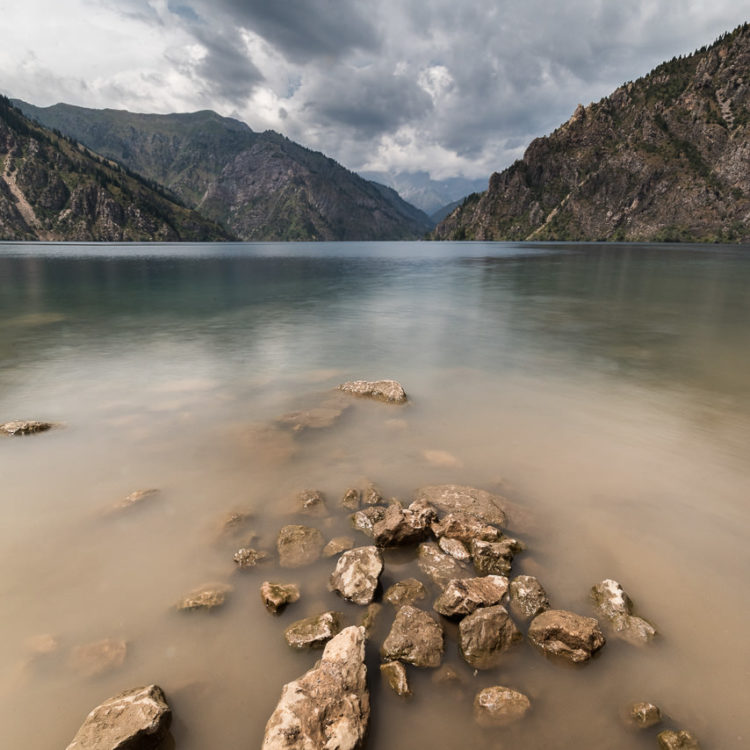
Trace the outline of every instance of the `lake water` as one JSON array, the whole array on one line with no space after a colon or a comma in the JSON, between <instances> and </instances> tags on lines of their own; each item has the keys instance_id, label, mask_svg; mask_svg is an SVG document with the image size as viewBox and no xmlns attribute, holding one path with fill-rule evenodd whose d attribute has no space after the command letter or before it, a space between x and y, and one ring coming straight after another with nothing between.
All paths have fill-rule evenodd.
<instances>
[{"instance_id":1,"label":"lake water","mask_svg":"<svg viewBox=\"0 0 750 750\"><path fill-rule=\"evenodd\" d=\"M172 735L178 750L257 748L283 685L311 667L319 652L294 652L284 643L283 628L303 616L335 608L353 625L364 610L326 591L332 559L301 570L280 570L274 561L238 573L231 556L253 530L257 547L273 550L278 528L292 521L286 499L298 489L319 488L333 509L346 488L366 477L403 501L422 485L460 482L499 493L528 511L513 572L538 575L555 607L590 614L589 587L606 577L618 579L661 636L645 649L611 638L598 657L581 669L563 669L522 644L496 669L475 673L458 657L454 626L448 625L446 659L466 680L457 692L433 685L430 670L409 669L414 697L401 701L380 682L378 647L392 623L393 609L384 604L367 654L373 711L368 747L375 748L654 748L656 729L638 734L623 727L618 712L632 700L653 700L671 717L666 726L691 728L707 749L749 747L750 616L750 249L724 246L468 243L384 243L127 246L12 244L0 244L0 422L16 418L51 420L65 425L40 436L0 439L0 664L0 746L40 750L66 746L91 708L123 689L155 682L163 687L175 712ZM275 425L282 414L319 405L341 381L396 377L411 397L404 408L355 399L337 425L293 434ZM474 725L470 705L477 690L496 683L530 695L533 713L514 727L487 732ZM121 666L93 677L80 673L75 648L105 638L125 640L128 652ZM173 605L186 591L213 580L233 586L225 607L212 613L178 613ZM299 582L303 597L277 618L264 611L257 589L266 579ZM387 552L383 585L419 573L409 552ZM217 533L224 516L237 509L255 514L248 530L235 539ZM111 513L109 509L133 490L151 487L162 492L129 512ZM347 530L346 518L334 509L332 520L315 522L329 538Z\"/></svg>"}]
</instances>

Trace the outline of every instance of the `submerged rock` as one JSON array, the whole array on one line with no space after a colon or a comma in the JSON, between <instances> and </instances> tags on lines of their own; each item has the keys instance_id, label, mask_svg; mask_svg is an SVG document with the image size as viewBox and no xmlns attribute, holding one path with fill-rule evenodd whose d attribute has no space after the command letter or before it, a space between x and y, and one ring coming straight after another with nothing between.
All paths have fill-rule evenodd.
<instances>
[{"instance_id":1,"label":"submerged rock","mask_svg":"<svg viewBox=\"0 0 750 750\"><path fill-rule=\"evenodd\" d=\"M361 494L362 504L366 506L377 505L381 504L385 501L381 491L375 483L369 481L365 481Z\"/></svg>"},{"instance_id":2,"label":"submerged rock","mask_svg":"<svg viewBox=\"0 0 750 750\"><path fill-rule=\"evenodd\" d=\"M338 386L339 390L358 396L370 398L388 403L397 404L401 404L407 402L407 397L401 384L394 380L365 381L361 380L357 381L349 381Z\"/></svg>"},{"instance_id":3,"label":"submerged rock","mask_svg":"<svg viewBox=\"0 0 750 750\"><path fill-rule=\"evenodd\" d=\"M637 702L628 707L627 714L627 720L630 725L640 729L645 729L655 725L661 722L662 718L661 710L653 704L646 702Z\"/></svg>"},{"instance_id":4,"label":"submerged rock","mask_svg":"<svg viewBox=\"0 0 750 750\"><path fill-rule=\"evenodd\" d=\"M108 638L80 646L74 648L71 654L70 661L71 666L80 674L87 677L96 676L120 667L124 662L127 652L127 643L122 640Z\"/></svg>"},{"instance_id":5,"label":"submerged rock","mask_svg":"<svg viewBox=\"0 0 750 750\"><path fill-rule=\"evenodd\" d=\"M193 610L210 610L222 606L225 602L227 594L231 591L231 587L224 584L207 584L193 590L180 599L177 604L177 609L182 611Z\"/></svg>"},{"instance_id":6,"label":"submerged rock","mask_svg":"<svg viewBox=\"0 0 750 750\"><path fill-rule=\"evenodd\" d=\"M443 518L432 523L432 532L440 539L456 539L469 546L472 541L477 539L485 541L498 541L502 535L499 529L478 519L469 513L459 511L446 514Z\"/></svg>"},{"instance_id":7,"label":"submerged rock","mask_svg":"<svg viewBox=\"0 0 750 750\"><path fill-rule=\"evenodd\" d=\"M364 605L369 603L373 600L383 568L383 559L382 554L376 546L366 546L353 549L343 553L338 560L335 571L330 578L330 588L338 593L343 597L357 604Z\"/></svg>"},{"instance_id":8,"label":"submerged rock","mask_svg":"<svg viewBox=\"0 0 750 750\"><path fill-rule=\"evenodd\" d=\"M248 527L253 518L252 513L242 510L234 510L229 512L221 518L217 524L215 536L217 541L235 540L248 534ZM256 535L250 534L251 537Z\"/></svg>"},{"instance_id":9,"label":"submerged rock","mask_svg":"<svg viewBox=\"0 0 750 750\"><path fill-rule=\"evenodd\" d=\"M400 661L390 661L380 665L381 673L394 693L399 696L410 696L412 693L409 685L405 667Z\"/></svg>"},{"instance_id":10,"label":"submerged rock","mask_svg":"<svg viewBox=\"0 0 750 750\"><path fill-rule=\"evenodd\" d=\"M425 542L420 545L418 551L418 566L439 588L444 588L454 579L469 577L470 571L451 556L444 554L434 542Z\"/></svg>"},{"instance_id":11,"label":"submerged rock","mask_svg":"<svg viewBox=\"0 0 750 750\"><path fill-rule=\"evenodd\" d=\"M323 557L332 557L337 555L354 547L355 542L353 538L345 536L332 538L324 547L322 553Z\"/></svg>"},{"instance_id":12,"label":"submerged rock","mask_svg":"<svg viewBox=\"0 0 750 750\"><path fill-rule=\"evenodd\" d=\"M416 579L410 578L398 582L389 587L384 594L383 598L397 609L402 606L408 604L412 604L427 597L427 592L423 583Z\"/></svg>"},{"instance_id":13,"label":"submerged rock","mask_svg":"<svg viewBox=\"0 0 750 750\"><path fill-rule=\"evenodd\" d=\"M547 654L561 657L571 662L578 663L586 661L605 644L606 640L599 627L597 620L563 610L546 610L533 619L529 627L528 639L535 646Z\"/></svg>"},{"instance_id":14,"label":"submerged rock","mask_svg":"<svg viewBox=\"0 0 750 750\"><path fill-rule=\"evenodd\" d=\"M382 605L378 603L372 603L368 605L366 610L360 621L360 625L365 628L366 635L368 639L371 637L374 630L377 619L382 609Z\"/></svg>"},{"instance_id":15,"label":"submerged rock","mask_svg":"<svg viewBox=\"0 0 750 750\"><path fill-rule=\"evenodd\" d=\"M433 684L444 687L462 688L467 682L466 678L452 666L447 664L443 664L433 672L432 677Z\"/></svg>"},{"instance_id":16,"label":"submerged rock","mask_svg":"<svg viewBox=\"0 0 750 750\"><path fill-rule=\"evenodd\" d=\"M461 617L470 614L481 607L489 607L500 603L508 591L508 578L491 575L486 577L457 579L450 581L443 592L434 603L433 607L438 613L448 617Z\"/></svg>"},{"instance_id":17,"label":"submerged rock","mask_svg":"<svg viewBox=\"0 0 750 750\"><path fill-rule=\"evenodd\" d=\"M661 750L700 750L700 746L696 738L690 731L686 730L675 731L669 730L665 730L657 735L657 737Z\"/></svg>"},{"instance_id":18,"label":"submerged rock","mask_svg":"<svg viewBox=\"0 0 750 750\"><path fill-rule=\"evenodd\" d=\"M319 559L325 542L321 532L315 528L299 525L287 525L280 530L277 540L277 548L281 566L287 568L294 568L308 565Z\"/></svg>"},{"instance_id":19,"label":"submerged rock","mask_svg":"<svg viewBox=\"0 0 750 750\"><path fill-rule=\"evenodd\" d=\"M136 490L130 493L120 501L113 506L113 510L116 511L125 510L142 503L146 500L154 497L160 493L159 489L153 488L145 489Z\"/></svg>"},{"instance_id":20,"label":"submerged rock","mask_svg":"<svg viewBox=\"0 0 750 750\"><path fill-rule=\"evenodd\" d=\"M471 551L475 569L482 575L492 574L497 575L509 575L515 553L524 549L524 545L517 540L510 538L505 538L496 542L489 542L481 540L473 540L471 544Z\"/></svg>"},{"instance_id":21,"label":"submerged rock","mask_svg":"<svg viewBox=\"0 0 750 750\"><path fill-rule=\"evenodd\" d=\"M312 616L296 621L286 628L284 635L289 646L299 649L310 647L321 647L328 641L340 632L343 614L335 611L328 611L318 615Z\"/></svg>"},{"instance_id":22,"label":"submerged rock","mask_svg":"<svg viewBox=\"0 0 750 750\"><path fill-rule=\"evenodd\" d=\"M444 513L466 512L487 524L501 526L505 523L504 498L479 489L465 486L447 484L420 488L415 494L415 500L424 500Z\"/></svg>"},{"instance_id":23,"label":"submerged rock","mask_svg":"<svg viewBox=\"0 0 750 750\"><path fill-rule=\"evenodd\" d=\"M387 660L400 660L418 667L436 667L440 665L444 648L444 633L441 625L426 612L409 605L404 605L398 610L392 627L381 649L381 656Z\"/></svg>"},{"instance_id":24,"label":"submerged rock","mask_svg":"<svg viewBox=\"0 0 750 750\"><path fill-rule=\"evenodd\" d=\"M508 725L524 717L531 707L529 698L525 695L512 689L501 686L493 686L484 689L477 693L474 702L474 716L479 725L487 728Z\"/></svg>"},{"instance_id":25,"label":"submerged rock","mask_svg":"<svg viewBox=\"0 0 750 750\"><path fill-rule=\"evenodd\" d=\"M266 581L261 584L260 593L264 605L268 611L274 614L280 613L288 604L298 601L300 597L299 587L295 584L279 584Z\"/></svg>"},{"instance_id":26,"label":"submerged rock","mask_svg":"<svg viewBox=\"0 0 750 750\"><path fill-rule=\"evenodd\" d=\"M366 684L365 647L364 628L353 626L343 630L327 644L317 665L300 678L284 686L278 705L266 724L262 749L270 750L309 750L326 748L340 750L354 750L362 747L369 720L370 710L369 695Z\"/></svg>"},{"instance_id":27,"label":"submerged rock","mask_svg":"<svg viewBox=\"0 0 750 750\"><path fill-rule=\"evenodd\" d=\"M355 511L359 509L361 504L361 492L356 488L350 488L345 491L340 502L340 506L345 509Z\"/></svg>"},{"instance_id":28,"label":"submerged rock","mask_svg":"<svg viewBox=\"0 0 750 750\"><path fill-rule=\"evenodd\" d=\"M156 684L125 691L109 699L91 711L66 750L149 750L156 747L166 735L172 718L171 710L161 689Z\"/></svg>"},{"instance_id":29,"label":"submerged rock","mask_svg":"<svg viewBox=\"0 0 750 750\"><path fill-rule=\"evenodd\" d=\"M279 426L290 430L295 433L300 433L310 430L317 430L331 427L337 423L348 408L349 404L331 400L316 407L290 412L280 417L276 422Z\"/></svg>"},{"instance_id":30,"label":"submerged rock","mask_svg":"<svg viewBox=\"0 0 750 750\"><path fill-rule=\"evenodd\" d=\"M12 436L21 436L35 434L47 431L56 426L54 423L40 421L22 420L15 420L0 424L0 433Z\"/></svg>"},{"instance_id":31,"label":"submerged rock","mask_svg":"<svg viewBox=\"0 0 750 750\"><path fill-rule=\"evenodd\" d=\"M652 641L656 634L656 630L652 625L642 618L632 614L633 608L632 601L623 588L616 580L606 579L592 587L591 595L597 614L608 622L614 635L635 644L645 644Z\"/></svg>"},{"instance_id":32,"label":"submerged rock","mask_svg":"<svg viewBox=\"0 0 750 750\"><path fill-rule=\"evenodd\" d=\"M517 618L524 620L532 619L545 610L549 609L550 605L546 592L536 577L525 575L520 575L511 580L509 589L510 593L510 609Z\"/></svg>"},{"instance_id":33,"label":"submerged rock","mask_svg":"<svg viewBox=\"0 0 750 750\"><path fill-rule=\"evenodd\" d=\"M327 515L328 511L326 505L323 493L317 490L311 489L305 489L295 495L293 501L294 512L305 515L320 517Z\"/></svg>"},{"instance_id":34,"label":"submerged rock","mask_svg":"<svg viewBox=\"0 0 750 750\"><path fill-rule=\"evenodd\" d=\"M478 609L472 614L464 618L459 625L459 649L466 662L476 669L486 669L496 666L500 662L502 655L515 643L521 640L522 636L511 619L506 609L500 605Z\"/></svg>"},{"instance_id":35,"label":"submerged rock","mask_svg":"<svg viewBox=\"0 0 750 750\"><path fill-rule=\"evenodd\" d=\"M240 569L245 569L254 567L258 562L268 558L268 553L251 548L241 548L234 554L233 559L234 561Z\"/></svg>"},{"instance_id":36,"label":"submerged rock","mask_svg":"<svg viewBox=\"0 0 750 750\"><path fill-rule=\"evenodd\" d=\"M384 519L387 507L379 505L373 505L356 512L350 518L352 525L356 530L360 531L370 537L373 537L373 529L376 524Z\"/></svg>"}]
</instances>

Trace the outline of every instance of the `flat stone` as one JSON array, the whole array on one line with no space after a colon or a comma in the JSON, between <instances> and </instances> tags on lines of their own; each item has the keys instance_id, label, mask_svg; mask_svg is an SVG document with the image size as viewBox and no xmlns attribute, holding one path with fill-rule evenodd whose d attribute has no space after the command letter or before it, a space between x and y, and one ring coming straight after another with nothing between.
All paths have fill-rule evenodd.
<instances>
[{"instance_id":1,"label":"flat stone","mask_svg":"<svg viewBox=\"0 0 750 750\"><path fill-rule=\"evenodd\" d=\"M467 563L471 561L471 554L464 543L458 539L446 537L441 537L438 541L438 545L441 551L459 561Z\"/></svg>"},{"instance_id":2,"label":"flat stone","mask_svg":"<svg viewBox=\"0 0 750 750\"><path fill-rule=\"evenodd\" d=\"M124 640L106 638L102 640L75 647L72 651L70 661L72 668L81 675L87 677L93 677L118 668L123 665L127 652L127 644Z\"/></svg>"},{"instance_id":3,"label":"flat stone","mask_svg":"<svg viewBox=\"0 0 750 750\"><path fill-rule=\"evenodd\" d=\"M575 663L585 662L607 642L599 627L597 620L563 610L546 610L533 619L529 627L528 638L531 643L545 653L554 656L558 656Z\"/></svg>"},{"instance_id":4,"label":"flat stone","mask_svg":"<svg viewBox=\"0 0 750 750\"><path fill-rule=\"evenodd\" d=\"M0 433L12 436L22 436L40 433L47 431L56 426L54 423L40 421L22 420L15 420L0 424Z\"/></svg>"},{"instance_id":5,"label":"flat stone","mask_svg":"<svg viewBox=\"0 0 750 750\"><path fill-rule=\"evenodd\" d=\"M293 504L294 512L304 515L319 517L327 515L328 511L323 493L314 489L305 489L295 495L293 499Z\"/></svg>"},{"instance_id":6,"label":"flat stone","mask_svg":"<svg viewBox=\"0 0 750 750\"><path fill-rule=\"evenodd\" d=\"M418 566L439 588L445 588L452 579L465 578L470 576L470 570L464 566L452 557L442 552L434 542L425 542L418 547Z\"/></svg>"},{"instance_id":7,"label":"flat stone","mask_svg":"<svg viewBox=\"0 0 750 750\"><path fill-rule=\"evenodd\" d=\"M412 693L408 683L407 673L403 664L398 661L390 661L380 665L380 670L388 685L395 694L399 696L410 696Z\"/></svg>"},{"instance_id":8,"label":"flat stone","mask_svg":"<svg viewBox=\"0 0 750 750\"><path fill-rule=\"evenodd\" d=\"M240 569L245 569L255 567L258 562L268 558L268 553L251 548L240 548L233 556L234 561Z\"/></svg>"},{"instance_id":9,"label":"flat stone","mask_svg":"<svg viewBox=\"0 0 750 750\"><path fill-rule=\"evenodd\" d=\"M476 669L486 669L497 666L503 654L510 649L512 645L521 640L522 636L511 619L506 609L500 605L476 609L474 613L464 618L459 625L459 651L467 662Z\"/></svg>"},{"instance_id":10,"label":"flat stone","mask_svg":"<svg viewBox=\"0 0 750 750\"><path fill-rule=\"evenodd\" d=\"M231 591L231 587L224 584L207 584L193 590L180 599L177 604L177 609L182 611L193 610L211 610L222 606L225 602L227 594Z\"/></svg>"},{"instance_id":11,"label":"flat stone","mask_svg":"<svg viewBox=\"0 0 750 750\"><path fill-rule=\"evenodd\" d=\"M167 734L172 718L171 710L161 689L156 684L125 691L109 699L91 711L66 750L150 750L156 747Z\"/></svg>"},{"instance_id":12,"label":"flat stone","mask_svg":"<svg viewBox=\"0 0 750 750\"><path fill-rule=\"evenodd\" d=\"M627 714L628 722L633 726L640 729L645 729L655 725L661 722L662 718L661 710L653 704L646 702L638 702L631 705L628 709Z\"/></svg>"},{"instance_id":13,"label":"flat stone","mask_svg":"<svg viewBox=\"0 0 750 750\"><path fill-rule=\"evenodd\" d=\"M284 635L289 646L299 649L321 647L328 641L340 632L343 614L339 612L328 611L321 614L309 617L296 621L286 628Z\"/></svg>"},{"instance_id":14,"label":"flat stone","mask_svg":"<svg viewBox=\"0 0 750 750\"><path fill-rule=\"evenodd\" d=\"M392 404L404 404L407 400L407 396L401 384L394 380L388 380L368 381L361 380L357 381L349 381L338 386L339 390L362 397L366 397Z\"/></svg>"},{"instance_id":15,"label":"flat stone","mask_svg":"<svg viewBox=\"0 0 750 750\"><path fill-rule=\"evenodd\" d=\"M287 525L280 530L277 540L277 548L281 567L288 568L302 567L311 564L320 558L325 541L320 531L315 528L299 525Z\"/></svg>"},{"instance_id":16,"label":"flat stone","mask_svg":"<svg viewBox=\"0 0 750 750\"><path fill-rule=\"evenodd\" d=\"M407 604L412 604L427 597L427 592L423 583L416 579L410 578L398 582L389 587L384 594L383 598L397 609Z\"/></svg>"},{"instance_id":17,"label":"flat stone","mask_svg":"<svg viewBox=\"0 0 750 750\"><path fill-rule=\"evenodd\" d=\"M438 597L433 606L438 613L448 617L462 617L470 614L481 607L489 607L500 603L508 591L508 578L491 575L485 577L456 579L449 582L442 594Z\"/></svg>"},{"instance_id":18,"label":"flat stone","mask_svg":"<svg viewBox=\"0 0 750 750\"><path fill-rule=\"evenodd\" d=\"M260 591L261 598L266 609L273 614L278 614L285 608L287 604L298 601L300 597L299 587L295 584L279 584L266 581L261 584Z\"/></svg>"},{"instance_id":19,"label":"flat stone","mask_svg":"<svg viewBox=\"0 0 750 750\"><path fill-rule=\"evenodd\" d=\"M512 613L518 618L525 621L533 618L550 607L549 601L546 592L536 577L525 575L520 575L511 580L509 589L510 595L510 605Z\"/></svg>"},{"instance_id":20,"label":"flat stone","mask_svg":"<svg viewBox=\"0 0 750 750\"><path fill-rule=\"evenodd\" d=\"M137 505L139 505L149 498L153 498L159 494L159 489L153 488L134 490L113 506L113 510L125 510Z\"/></svg>"},{"instance_id":21,"label":"flat stone","mask_svg":"<svg viewBox=\"0 0 750 750\"><path fill-rule=\"evenodd\" d=\"M344 629L327 644L317 665L300 678L284 686L278 705L266 724L262 750L355 750L362 747L367 730L370 712L369 694L366 686L365 645L364 628L353 626Z\"/></svg>"},{"instance_id":22,"label":"flat stone","mask_svg":"<svg viewBox=\"0 0 750 750\"><path fill-rule=\"evenodd\" d=\"M490 542L474 539L471 544L471 551L475 569L479 574L484 575L492 574L497 575L509 575L515 553L525 548L519 541L511 538L505 538L496 542Z\"/></svg>"},{"instance_id":23,"label":"flat stone","mask_svg":"<svg viewBox=\"0 0 750 750\"><path fill-rule=\"evenodd\" d=\"M362 509L351 515L350 518L352 526L357 530L372 538L374 526L385 517L387 507L379 505L374 505Z\"/></svg>"},{"instance_id":24,"label":"flat stone","mask_svg":"<svg viewBox=\"0 0 750 750\"><path fill-rule=\"evenodd\" d=\"M432 530L436 537L440 538L461 540L465 545L470 545L473 540L498 541L501 537L501 531L497 528L480 520L469 513L459 511L446 514L443 518L432 523Z\"/></svg>"},{"instance_id":25,"label":"flat stone","mask_svg":"<svg viewBox=\"0 0 750 750\"><path fill-rule=\"evenodd\" d=\"M512 689L501 686L493 686L484 689L477 693L474 702L474 715L478 725L489 728L508 725L523 718L531 707L530 699L525 695Z\"/></svg>"},{"instance_id":26,"label":"flat stone","mask_svg":"<svg viewBox=\"0 0 750 750\"><path fill-rule=\"evenodd\" d=\"M641 617L633 615L633 602L618 582L612 579L606 579L591 588L591 597L594 603L596 614L607 622L613 635L636 645L643 645L648 643L656 636L657 632L653 626Z\"/></svg>"},{"instance_id":27,"label":"flat stone","mask_svg":"<svg viewBox=\"0 0 750 750\"><path fill-rule=\"evenodd\" d=\"M398 609L393 625L381 649L381 656L386 660L400 660L418 667L436 667L440 665L444 648L444 635L442 626L426 612L409 605L405 605Z\"/></svg>"},{"instance_id":28,"label":"flat stone","mask_svg":"<svg viewBox=\"0 0 750 750\"><path fill-rule=\"evenodd\" d=\"M253 514L243 510L233 510L225 514L219 521L216 528L216 541L235 540L239 537L247 535L249 525L253 519Z\"/></svg>"},{"instance_id":29,"label":"flat stone","mask_svg":"<svg viewBox=\"0 0 750 750\"><path fill-rule=\"evenodd\" d=\"M414 500L425 500L443 513L462 512L469 513L485 523L502 527L506 518L504 507L505 499L500 496L473 487L447 484L423 487L416 491Z\"/></svg>"},{"instance_id":30,"label":"flat stone","mask_svg":"<svg viewBox=\"0 0 750 750\"><path fill-rule=\"evenodd\" d=\"M330 588L346 599L361 605L369 604L373 600L383 568L383 559L382 554L376 546L367 546L353 549L343 553L338 560L335 571L330 578Z\"/></svg>"},{"instance_id":31,"label":"flat stone","mask_svg":"<svg viewBox=\"0 0 750 750\"><path fill-rule=\"evenodd\" d=\"M326 558L335 556L354 547L355 542L353 538L346 536L342 536L340 537L335 537L328 542L323 549L322 554Z\"/></svg>"},{"instance_id":32,"label":"flat stone","mask_svg":"<svg viewBox=\"0 0 750 750\"><path fill-rule=\"evenodd\" d=\"M657 735L657 737L661 750L700 750L700 746L696 738L690 731L686 730L675 731L669 730L665 730Z\"/></svg>"}]
</instances>

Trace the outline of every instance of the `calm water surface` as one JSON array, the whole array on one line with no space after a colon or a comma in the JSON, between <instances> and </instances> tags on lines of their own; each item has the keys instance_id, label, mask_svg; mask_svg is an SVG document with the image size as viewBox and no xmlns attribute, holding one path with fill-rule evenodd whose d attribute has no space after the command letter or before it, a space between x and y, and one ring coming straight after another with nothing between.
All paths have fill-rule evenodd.
<instances>
[{"instance_id":1,"label":"calm water surface","mask_svg":"<svg viewBox=\"0 0 750 750\"><path fill-rule=\"evenodd\" d=\"M662 706L673 726L692 728L706 749L750 747L750 651L747 583L750 557L750 249L731 247L445 243L154 246L0 245L0 419L33 418L63 422L65 427L35 437L0 440L0 664L0 746L40 750L66 746L90 709L118 691L154 681L163 687L174 709L173 745L180 750L256 748L284 683L304 673L319 655L287 649L282 629L298 618L333 607L355 624L363 611L326 591L331 559L299 571L281 571L273 561L244 574L233 570L232 553L254 531L256 546L272 549L292 492L311 486L325 492L332 507L350 484L366 477L405 501L421 485L454 482L497 491L529 511L513 572L538 575L555 606L590 614L589 587L607 576L618 579L662 636L645 650L611 639L596 660L580 669L564 669L521 645L496 669L474 674L458 657L454 626L449 626L445 661L460 670L466 685L456 692L432 685L430 671L409 670L415 697L404 703L380 683L377 648L393 621L390 605L383 606L368 657L373 713L368 748L404 748L654 748L655 730L638 735L622 727L618 711L631 700L650 700ZM345 379L399 378L412 399L405 408L358 400L331 429L293 434L273 426L276 417L320 404ZM470 710L475 691L492 684L511 686L531 696L534 712L514 728L486 732L475 727ZM109 637L128 642L123 665L93 678L80 674L73 660L76 646ZM212 580L232 584L228 604L213 614L178 614L172 604L189 589ZM265 579L300 582L303 598L277 618L264 611L257 590ZM237 539L216 536L223 516L236 509L254 513L251 528ZM383 586L417 573L411 554L387 552ZM125 514L107 510L134 489L160 487L161 495ZM347 531L346 519L336 513L318 524L327 538ZM35 654L33 638L48 635L58 644L49 654Z\"/></svg>"}]
</instances>

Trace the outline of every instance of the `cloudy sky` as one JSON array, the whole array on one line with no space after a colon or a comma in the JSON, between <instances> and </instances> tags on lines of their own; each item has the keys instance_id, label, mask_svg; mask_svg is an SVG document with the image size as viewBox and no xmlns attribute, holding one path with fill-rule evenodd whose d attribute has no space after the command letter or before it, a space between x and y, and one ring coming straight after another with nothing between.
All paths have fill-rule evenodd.
<instances>
[{"instance_id":1,"label":"cloudy sky","mask_svg":"<svg viewBox=\"0 0 750 750\"><path fill-rule=\"evenodd\" d=\"M750 0L341 0L1 0L0 92L44 107L60 101L96 108L109 107L145 112L191 111L208 108L244 120L255 130L274 129L303 144L323 151L353 170L427 170L435 180L453 176L484 177L518 159L532 138L545 134L570 116L577 104L597 100L622 83L638 77L666 58L690 52L750 18Z\"/></svg>"}]
</instances>

